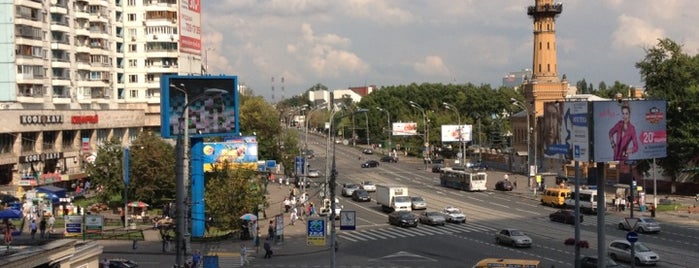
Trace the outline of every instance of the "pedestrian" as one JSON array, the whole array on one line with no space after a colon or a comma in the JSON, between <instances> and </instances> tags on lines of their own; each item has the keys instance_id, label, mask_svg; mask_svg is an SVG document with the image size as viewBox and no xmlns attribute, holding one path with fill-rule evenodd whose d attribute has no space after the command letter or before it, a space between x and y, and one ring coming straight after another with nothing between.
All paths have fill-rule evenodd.
<instances>
[{"instance_id":1,"label":"pedestrian","mask_svg":"<svg viewBox=\"0 0 699 268\"><path fill-rule=\"evenodd\" d=\"M298 219L297 209L298 208L294 207L291 209L290 218L290 224L293 225L294 225L296 220Z\"/></svg>"},{"instance_id":2,"label":"pedestrian","mask_svg":"<svg viewBox=\"0 0 699 268\"><path fill-rule=\"evenodd\" d=\"M100 268L109 268L110 264L109 260L107 258L103 258L102 262L100 264Z\"/></svg>"},{"instance_id":3,"label":"pedestrian","mask_svg":"<svg viewBox=\"0 0 699 268\"><path fill-rule=\"evenodd\" d=\"M273 252L271 249L270 240L272 239L268 238L264 243L263 248L265 251L264 259L271 258L273 254Z\"/></svg>"},{"instance_id":4,"label":"pedestrian","mask_svg":"<svg viewBox=\"0 0 699 268\"><path fill-rule=\"evenodd\" d=\"M137 239L135 238L133 238L132 243L132 250L137 250Z\"/></svg>"},{"instance_id":5,"label":"pedestrian","mask_svg":"<svg viewBox=\"0 0 699 268\"><path fill-rule=\"evenodd\" d=\"M125 228L126 226L125 217L125 213L123 209L121 208L119 208L121 223L122 223Z\"/></svg>"},{"instance_id":6,"label":"pedestrian","mask_svg":"<svg viewBox=\"0 0 699 268\"><path fill-rule=\"evenodd\" d=\"M53 214L50 214L48 219L48 223L49 233L53 233L54 231L55 218Z\"/></svg>"},{"instance_id":7,"label":"pedestrian","mask_svg":"<svg viewBox=\"0 0 699 268\"><path fill-rule=\"evenodd\" d=\"M247 248L245 244L241 242L240 247L240 260L241 266L244 266L245 264L249 264L249 262L247 259Z\"/></svg>"},{"instance_id":8,"label":"pedestrian","mask_svg":"<svg viewBox=\"0 0 699 268\"><path fill-rule=\"evenodd\" d=\"M289 198L285 198L283 202L284 207L285 209L285 213L288 213L291 207L291 200L290 202Z\"/></svg>"},{"instance_id":9,"label":"pedestrian","mask_svg":"<svg viewBox=\"0 0 699 268\"><path fill-rule=\"evenodd\" d=\"M626 200L622 198L620 198L620 209L622 212L625 211L626 204Z\"/></svg>"},{"instance_id":10,"label":"pedestrian","mask_svg":"<svg viewBox=\"0 0 699 268\"><path fill-rule=\"evenodd\" d=\"M275 236L274 220L270 220L268 228L268 239L273 239Z\"/></svg>"},{"instance_id":11,"label":"pedestrian","mask_svg":"<svg viewBox=\"0 0 699 268\"><path fill-rule=\"evenodd\" d=\"M509 181L509 174L505 173L504 175L504 179L505 181Z\"/></svg>"},{"instance_id":12,"label":"pedestrian","mask_svg":"<svg viewBox=\"0 0 699 268\"><path fill-rule=\"evenodd\" d=\"M198 267L198 265L201 260L201 254L199 250L196 250L194 254L192 256L192 267Z\"/></svg>"},{"instance_id":13,"label":"pedestrian","mask_svg":"<svg viewBox=\"0 0 699 268\"><path fill-rule=\"evenodd\" d=\"M513 183L514 189L517 189L517 179L516 176Z\"/></svg>"},{"instance_id":14,"label":"pedestrian","mask_svg":"<svg viewBox=\"0 0 699 268\"><path fill-rule=\"evenodd\" d=\"M42 217L42 218L39 224L40 236L41 239L44 239L46 235L47 222L45 218L46 217Z\"/></svg>"},{"instance_id":15,"label":"pedestrian","mask_svg":"<svg viewBox=\"0 0 699 268\"><path fill-rule=\"evenodd\" d=\"M37 225L35 221L36 220L32 220L30 224L31 238L31 240L34 240L36 232L37 232Z\"/></svg>"},{"instance_id":16,"label":"pedestrian","mask_svg":"<svg viewBox=\"0 0 699 268\"><path fill-rule=\"evenodd\" d=\"M620 203L621 205L620 197L616 196L618 197L615 197L614 201L615 211L620 211Z\"/></svg>"}]
</instances>

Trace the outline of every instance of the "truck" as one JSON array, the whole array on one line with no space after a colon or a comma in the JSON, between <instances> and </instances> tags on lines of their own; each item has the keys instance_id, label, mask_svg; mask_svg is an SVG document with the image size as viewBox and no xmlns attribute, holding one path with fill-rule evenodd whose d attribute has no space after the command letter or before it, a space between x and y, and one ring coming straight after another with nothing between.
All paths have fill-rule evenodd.
<instances>
[{"instance_id":1,"label":"truck","mask_svg":"<svg viewBox=\"0 0 699 268\"><path fill-rule=\"evenodd\" d=\"M330 216L332 212L330 208L331 208L331 199L324 199L323 202L318 212L319 216L326 217L330 217ZM335 198L335 219L339 219L341 211L343 207L339 202L339 198Z\"/></svg>"},{"instance_id":2,"label":"truck","mask_svg":"<svg viewBox=\"0 0 699 268\"><path fill-rule=\"evenodd\" d=\"M597 189L580 189L579 198L580 210L585 213L596 213L597 209ZM575 196L579 194L573 190L569 198L564 201L567 208L574 208L575 204Z\"/></svg>"},{"instance_id":3,"label":"truck","mask_svg":"<svg viewBox=\"0 0 699 268\"><path fill-rule=\"evenodd\" d=\"M376 185L376 196L377 204L381 205L383 211L387 212L400 211L411 211L411 200L408 191L408 187L404 186L394 185Z\"/></svg>"}]
</instances>

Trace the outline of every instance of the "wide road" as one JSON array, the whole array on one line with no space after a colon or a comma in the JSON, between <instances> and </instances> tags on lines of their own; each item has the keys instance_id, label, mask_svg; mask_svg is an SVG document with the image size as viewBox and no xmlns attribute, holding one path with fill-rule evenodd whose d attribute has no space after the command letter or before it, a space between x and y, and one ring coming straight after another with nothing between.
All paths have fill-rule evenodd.
<instances>
[{"instance_id":1,"label":"wide road","mask_svg":"<svg viewBox=\"0 0 699 268\"><path fill-rule=\"evenodd\" d=\"M573 267L574 247L562 244L566 238L574 237L574 226L549 221L548 215L557 209L540 205L532 196L492 190L496 181L502 179L503 173L489 170L488 192L466 192L439 186L438 174L432 173L422 162L410 161L400 161L396 163L382 163L378 168L361 168L359 164L368 159L378 160L381 155L363 155L360 148L336 144L336 163L339 174L338 185L345 182L373 181L377 184L395 184L407 186L411 195L420 195L427 201L428 211L439 210L447 206L460 207L467 217L466 224L448 224L443 227L421 225L417 228L401 228L388 225L387 216L375 202L356 203L349 198L339 197L341 188L337 187L337 194L344 209L357 211L357 231L338 231L338 238L341 246L336 258L338 266L353 266L363 267L392 265L407 267L469 267L479 260L488 257L529 258L541 260L545 267ZM661 221L663 230L660 234L641 234L639 239L661 256L659 267L694 267L699 261L697 254L699 231L695 226L679 226ZM517 228L526 232L534 241L533 247L521 249L494 244L494 233L503 228ZM582 255L596 255L597 246L597 219L595 215L585 215L581 228L581 237L590 243L590 249L582 249ZM310 161L312 167L325 171L325 139L309 134L309 147L316 152L316 158ZM624 215L617 213L608 213L605 217L606 240L625 239L626 232L615 228ZM321 252L308 256L299 256L298 263L293 259L284 258L286 263L327 266L329 257L329 252ZM519 176L520 188L525 183L524 178Z\"/></svg>"}]
</instances>

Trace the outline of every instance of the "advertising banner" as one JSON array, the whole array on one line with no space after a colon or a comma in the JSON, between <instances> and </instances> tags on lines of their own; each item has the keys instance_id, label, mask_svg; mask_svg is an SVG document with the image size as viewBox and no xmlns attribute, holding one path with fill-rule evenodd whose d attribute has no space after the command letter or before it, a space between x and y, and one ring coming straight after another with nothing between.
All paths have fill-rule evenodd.
<instances>
[{"instance_id":1,"label":"advertising banner","mask_svg":"<svg viewBox=\"0 0 699 268\"><path fill-rule=\"evenodd\" d=\"M589 142L588 111L588 102L548 102L544 104L543 132L544 150L544 157L569 160L574 159L581 161L588 161L590 157Z\"/></svg>"},{"instance_id":2,"label":"advertising banner","mask_svg":"<svg viewBox=\"0 0 699 268\"><path fill-rule=\"evenodd\" d=\"M180 47L181 51L187 53L195 55L201 55L202 50L201 39L201 0L190 0L188 1L180 1L179 17L180 31Z\"/></svg>"},{"instance_id":3,"label":"advertising banner","mask_svg":"<svg viewBox=\"0 0 699 268\"><path fill-rule=\"evenodd\" d=\"M467 142L472 140L472 125L441 125L441 138L442 142L459 142L457 141Z\"/></svg>"},{"instance_id":4,"label":"advertising banner","mask_svg":"<svg viewBox=\"0 0 699 268\"><path fill-rule=\"evenodd\" d=\"M307 245L312 246L326 246L326 228L325 219L321 218L309 218L307 221Z\"/></svg>"},{"instance_id":5,"label":"advertising banner","mask_svg":"<svg viewBox=\"0 0 699 268\"><path fill-rule=\"evenodd\" d=\"M227 138L226 142L204 143L203 152L204 171L206 172L214 170L216 168L221 168L227 164L231 168L244 168L257 170L258 160L258 144L255 136L241 136L239 137Z\"/></svg>"},{"instance_id":6,"label":"advertising banner","mask_svg":"<svg viewBox=\"0 0 699 268\"><path fill-rule=\"evenodd\" d=\"M636 160L667 157L666 114L666 102L662 100L630 100L619 102L615 101L593 102L593 115L592 120L594 144L594 161L599 162L618 161L622 162Z\"/></svg>"},{"instance_id":7,"label":"advertising banner","mask_svg":"<svg viewBox=\"0 0 699 268\"><path fill-rule=\"evenodd\" d=\"M103 215L99 215L89 214L90 215L85 215L85 233L88 234L94 234L101 235L103 230L104 224L104 217Z\"/></svg>"},{"instance_id":8,"label":"advertising banner","mask_svg":"<svg viewBox=\"0 0 699 268\"><path fill-rule=\"evenodd\" d=\"M404 123L392 123L392 135L395 136L408 136L417 135L417 123L413 122L408 122Z\"/></svg>"},{"instance_id":9,"label":"advertising banner","mask_svg":"<svg viewBox=\"0 0 699 268\"><path fill-rule=\"evenodd\" d=\"M83 221L82 216L78 215L72 215L68 216L64 216L65 229L64 236L68 237L73 236L77 236L82 235L82 223Z\"/></svg>"}]
</instances>

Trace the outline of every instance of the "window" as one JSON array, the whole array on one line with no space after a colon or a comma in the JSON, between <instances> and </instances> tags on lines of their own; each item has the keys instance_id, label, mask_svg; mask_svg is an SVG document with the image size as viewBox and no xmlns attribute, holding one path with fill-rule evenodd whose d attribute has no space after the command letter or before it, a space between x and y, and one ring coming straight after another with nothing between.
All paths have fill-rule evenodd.
<instances>
[{"instance_id":1,"label":"window","mask_svg":"<svg viewBox=\"0 0 699 268\"><path fill-rule=\"evenodd\" d=\"M138 90L130 90L129 93L129 97L132 98L138 98Z\"/></svg>"},{"instance_id":2,"label":"window","mask_svg":"<svg viewBox=\"0 0 699 268\"><path fill-rule=\"evenodd\" d=\"M128 0L127 2L127 6L136 6L136 1L134 0Z\"/></svg>"},{"instance_id":3,"label":"window","mask_svg":"<svg viewBox=\"0 0 699 268\"><path fill-rule=\"evenodd\" d=\"M137 45L135 44L131 44L127 46L129 47L128 51L129 50L128 52L137 52Z\"/></svg>"},{"instance_id":4,"label":"window","mask_svg":"<svg viewBox=\"0 0 699 268\"><path fill-rule=\"evenodd\" d=\"M65 130L67 131L63 131L62 141L62 145L64 149L70 149L74 148L74 140L76 135L76 131L74 130Z\"/></svg>"},{"instance_id":5,"label":"window","mask_svg":"<svg viewBox=\"0 0 699 268\"><path fill-rule=\"evenodd\" d=\"M7 133L3 133L1 134L0 135L0 154L5 154L12 153L12 149L14 144L15 138L15 136L11 134Z\"/></svg>"},{"instance_id":6,"label":"window","mask_svg":"<svg viewBox=\"0 0 699 268\"><path fill-rule=\"evenodd\" d=\"M21 152L24 153L35 152L35 146L37 135L37 133L33 132L25 132L21 133L21 140L22 138L21 145Z\"/></svg>"},{"instance_id":7,"label":"window","mask_svg":"<svg viewBox=\"0 0 699 268\"><path fill-rule=\"evenodd\" d=\"M136 14L132 13L128 13L130 14L127 14L128 21L136 21Z\"/></svg>"},{"instance_id":8,"label":"window","mask_svg":"<svg viewBox=\"0 0 699 268\"><path fill-rule=\"evenodd\" d=\"M129 67L137 67L137 60L135 59L129 59L128 62Z\"/></svg>"},{"instance_id":9,"label":"window","mask_svg":"<svg viewBox=\"0 0 699 268\"><path fill-rule=\"evenodd\" d=\"M51 150L55 149L55 145L57 136L57 131L45 131L47 132L43 132L43 136L42 149L45 150Z\"/></svg>"},{"instance_id":10,"label":"window","mask_svg":"<svg viewBox=\"0 0 699 268\"><path fill-rule=\"evenodd\" d=\"M138 81L138 76L136 75L129 75L129 82L133 83L137 83Z\"/></svg>"},{"instance_id":11,"label":"window","mask_svg":"<svg viewBox=\"0 0 699 268\"><path fill-rule=\"evenodd\" d=\"M98 146L101 145L102 145L108 141L110 130L108 129L98 129L97 132L97 136L96 141Z\"/></svg>"}]
</instances>

